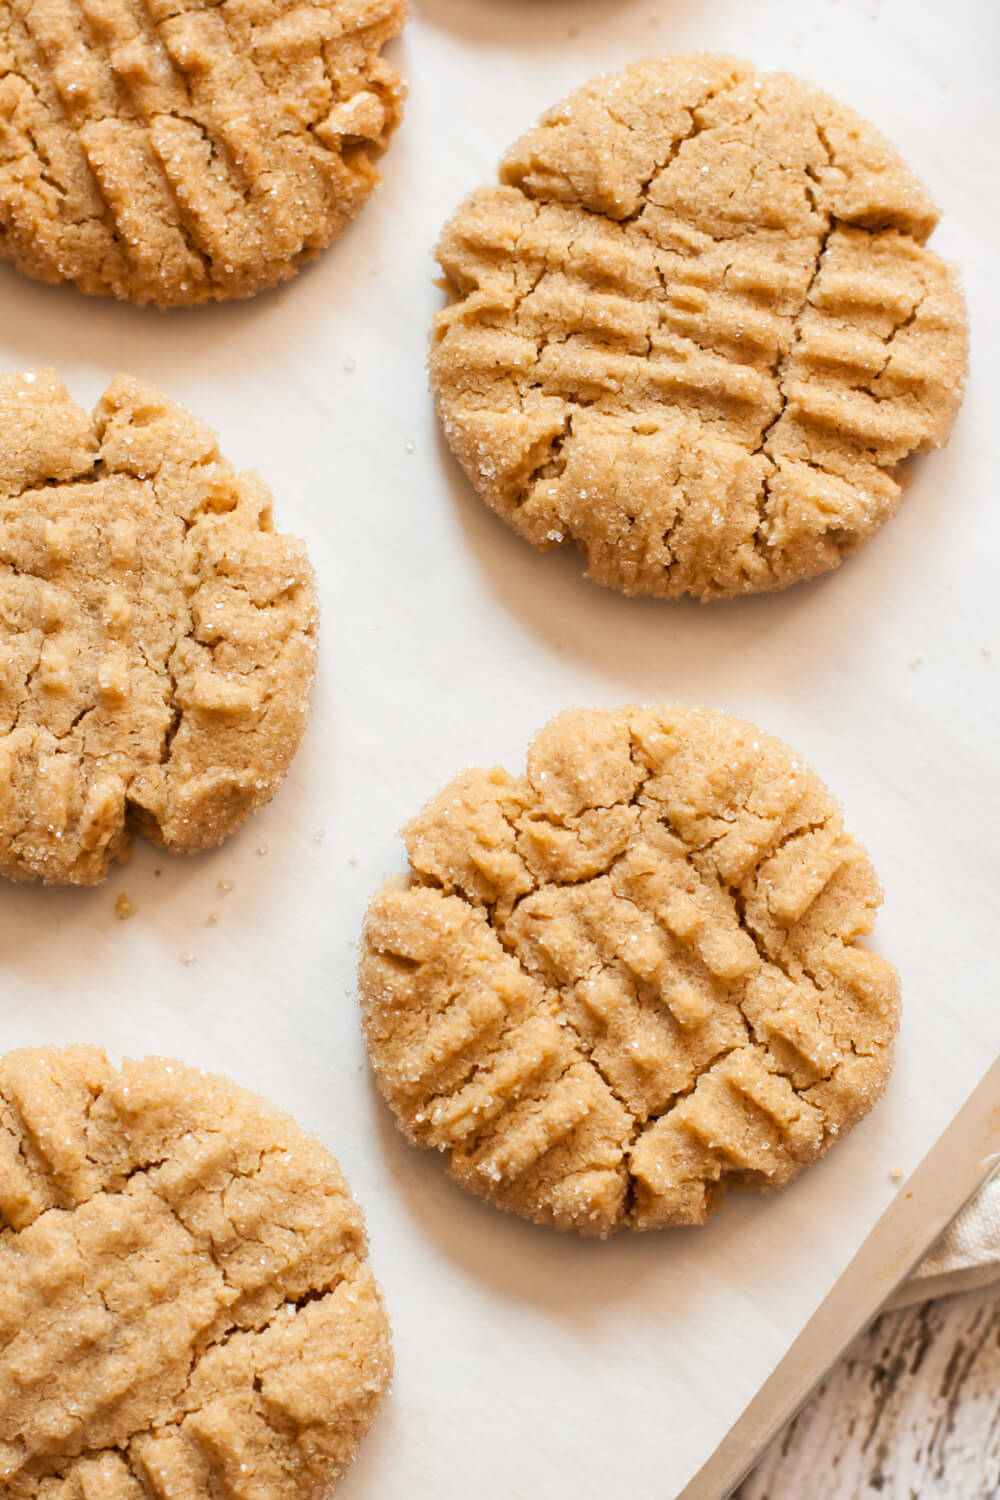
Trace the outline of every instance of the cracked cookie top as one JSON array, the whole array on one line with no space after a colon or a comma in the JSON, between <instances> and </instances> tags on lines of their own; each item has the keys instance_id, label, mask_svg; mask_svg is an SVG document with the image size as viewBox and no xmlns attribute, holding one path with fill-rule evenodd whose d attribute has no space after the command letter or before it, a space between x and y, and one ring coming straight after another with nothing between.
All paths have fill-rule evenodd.
<instances>
[{"instance_id":1,"label":"cracked cookie top","mask_svg":"<svg viewBox=\"0 0 1000 1500\"><path fill-rule=\"evenodd\" d=\"M472 193L446 226L437 251L452 303L434 319L430 377L448 442L484 499L539 549L574 541L586 560L588 577L631 594L717 598L778 588L826 571L875 532L900 501L902 459L946 440L961 396L967 354L965 307L953 269L923 247L937 217L924 189L881 135L834 100L788 75L767 75L731 58L697 55L648 60L591 82L550 111L503 157L499 185Z\"/></svg>"},{"instance_id":2,"label":"cracked cookie top","mask_svg":"<svg viewBox=\"0 0 1000 1500\"><path fill-rule=\"evenodd\" d=\"M7 0L0 10L0 255L40 281L71 281L81 290L165 307L247 296L288 277L341 233L380 180L375 166L399 120L404 90L400 77L381 58L381 48L404 26L405 0L154 0Z\"/></svg>"},{"instance_id":3,"label":"cracked cookie top","mask_svg":"<svg viewBox=\"0 0 1000 1500\"><path fill-rule=\"evenodd\" d=\"M312 573L302 543L272 531L271 497L256 475L234 473L207 427L136 380L118 377L88 418L51 372L0 377L0 873L10 878L93 884L106 876L110 860L126 852L131 825L172 850L192 852L217 844L271 796L288 768L305 727L315 653L316 605Z\"/></svg>"},{"instance_id":4,"label":"cracked cookie top","mask_svg":"<svg viewBox=\"0 0 1000 1500\"><path fill-rule=\"evenodd\" d=\"M391 1373L388 1322L367 1259L362 1217L332 1156L285 1115L227 1080L154 1057L115 1070L97 1048L17 1051L0 1060L0 1486L7 1500L195 1500L222 1494L248 1500L322 1500L367 1430Z\"/></svg>"},{"instance_id":5,"label":"cracked cookie top","mask_svg":"<svg viewBox=\"0 0 1000 1500\"><path fill-rule=\"evenodd\" d=\"M408 885L390 882L369 906L360 970L366 1038L378 1083L410 1140L447 1153L450 1174L466 1189L537 1222L604 1236L618 1229L701 1224L730 1187L767 1188L784 1184L867 1112L885 1085L899 1013L896 970L855 941L870 930L882 895L866 853L844 829L838 805L818 778L787 746L747 724L707 710L632 707L621 712L568 710L537 735L520 778L499 769L474 769L455 779L403 830L411 867Z\"/></svg>"}]
</instances>

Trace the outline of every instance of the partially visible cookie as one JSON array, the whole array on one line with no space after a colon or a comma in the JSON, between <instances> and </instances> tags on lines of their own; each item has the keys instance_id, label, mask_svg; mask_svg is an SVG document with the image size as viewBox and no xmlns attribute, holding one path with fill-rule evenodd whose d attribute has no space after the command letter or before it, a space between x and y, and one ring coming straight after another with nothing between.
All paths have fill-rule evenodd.
<instances>
[{"instance_id":1,"label":"partially visible cookie","mask_svg":"<svg viewBox=\"0 0 1000 1500\"><path fill-rule=\"evenodd\" d=\"M684 708L564 712L540 733L529 751L526 775L476 768L456 778L403 830L410 862L410 884L389 883L369 906L360 969L366 1039L378 1084L411 1142L446 1152L450 1174L466 1189L528 1219L588 1234L703 1223L730 1187L766 1188L784 1185L865 1114L885 1086L898 1014L898 981L892 966L856 943L870 929L882 897L871 863L843 825L839 807L817 776L777 739L721 714Z\"/></svg>"},{"instance_id":2,"label":"partially visible cookie","mask_svg":"<svg viewBox=\"0 0 1000 1500\"><path fill-rule=\"evenodd\" d=\"M7 1500L196 1500L218 1495L250 1500L320 1500L353 1457L388 1383L392 1362L387 1319L368 1264L362 1216L332 1156L284 1114L228 1081L158 1057L113 1068L98 1048L15 1051L0 1061L0 1486Z\"/></svg>"},{"instance_id":3,"label":"partially visible cookie","mask_svg":"<svg viewBox=\"0 0 1000 1500\"><path fill-rule=\"evenodd\" d=\"M630 594L716 598L780 588L829 569L874 534L900 501L904 458L946 441L959 403L967 360L966 312L955 271L924 246L938 216L922 185L877 131L828 96L786 74L766 74L731 58L701 54L651 59L590 82L552 109L503 157L499 185L474 192L446 225L437 251L452 303L434 319L430 378L447 440L480 494L518 533L540 549L574 541L587 563L587 577Z\"/></svg>"},{"instance_id":4,"label":"partially visible cookie","mask_svg":"<svg viewBox=\"0 0 1000 1500\"><path fill-rule=\"evenodd\" d=\"M292 759L305 727L315 654L316 602L312 573L302 542L273 532L270 494L253 473L237 474L220 454L213 433L193 417L135 379L116 378L90 417L73 403L54 373L0 377L0 874L16 879L95 883L126 849L132 825L171 850L193 852L217 844L271 797Z\"/></svg>"},{"instance_id":5,"label":"partially visible cookie","mask_svg":"<svg viewBox=\"0 0 1000 1500\"><path fill-rule=\"evenodd\" d=\"M400 118L404 89L400 76L382 60L381 49L404 26L405 0L186 0L81 0L75 5L12 0L0 9L0 255L40 281L71 281L81 290L165 307L250 295L286 278L341 233L380 180L375 166Z\"/></svg>"}]
</instances>

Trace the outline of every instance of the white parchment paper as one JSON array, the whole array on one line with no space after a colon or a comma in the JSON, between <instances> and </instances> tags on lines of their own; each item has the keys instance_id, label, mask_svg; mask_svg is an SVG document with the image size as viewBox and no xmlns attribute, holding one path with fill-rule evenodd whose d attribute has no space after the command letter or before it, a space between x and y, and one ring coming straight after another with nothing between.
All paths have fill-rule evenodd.
<instances>
[{"instance_id":1,"label":"white parchment paper","mask_svg":"<svg viewBox=\"0 0 1000 1500\"><path fill-rule=\"evenodd\" d=\"M889 1171L914 1167L1000 1049L995 949L998 713L998 324L992 281L1000 236L995 146L999 8L990 0L914 6L907 0L413 0L414 19L393 54L412 80L408 116L385 161L385 187L342 241L287 287L248 303L163 315L43 287L0 269L0 362L5 369L56 365L77 398L91 404L118 369L144 377L215 425L231 459L260 471L275 493L278 524L307 538L323 590L322 654L312 724L289 781L269 809L217 853L187 861L143 849L95 891L0 890L0 1045L98 1041L116 1055L163 1051L227 1073L284 1105L336 1151L368 1213L373 1257L393 1318L398 1371L393 1393L340 1492L344 1500L508 1500L531 1496L670 1496L690 1477L777 1362L897 1189ZM439 441L423 375L428 320L441 299L430 254L440 224L465 192L491 176L500 151L551 102L592 73L658 50L721 49L812 78L881 126L930 185L945 214L933 245L962 265L974 330L974 374L950 447L919 462L899 516L835 575L774 597L716 606L629 601L583 582L574 555L537 555L484 510ZM502 1216L451 1187L437 1158L408 1148L375 1096L364 1063L354 984L356 942L367 894L403 862L394 831L446 778L469 763L520 765L530 735L562 707L673 699L725 708L788 739L843 799L850 826L869 847L887 892L875 942L903 971L905 1012L895 1075L880 1108L820 1165L779 1196L733 1200L707 1228L583 1244ZM128 923L113 916L121 890L139 907Z\"/></svg>"}]
</instances>

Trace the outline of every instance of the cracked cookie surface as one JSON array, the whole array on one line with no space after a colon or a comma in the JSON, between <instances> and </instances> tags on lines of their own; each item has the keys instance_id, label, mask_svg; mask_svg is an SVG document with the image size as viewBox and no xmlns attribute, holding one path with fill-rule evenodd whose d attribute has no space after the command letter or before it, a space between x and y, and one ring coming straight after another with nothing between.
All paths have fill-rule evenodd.
<instances>
[{"instance_id":1,"label":"cracked cookie surface","mask_svg":"<svg viewBox=\"0 0 1000 1500\"><path fill-rule=\"evenodd\" d=\"M450 1174L465 1188L529 1219L590 1234L703 1223L729 1188L782 1186L868 1111L885 1085L898 1018L898 980L892 965L855 942L871 928L882 895L866 853L844 829L838 805L816 775L782 743L745 723L705 710L632 707L621 712L568 710L536 736L523 777L480 767L455 778L403 831L410 863L409 885L390 882L369 906L360 969L366 1039L378 1083L410 1141L447 1152Z\"/></svg>"},{"instance_id":2,"label":"cracked cookie surface","mask_svg":"<svg viewBox=\"0 0 1000 1500\"><path fill-rule=\"evenodd\" d=\"M126 853L132 826L171 850L193 852L218 843L272 796L304 733L315 656L316 604L312 574L302 542L272 531L271 497L255 474L237 474L219 453L212 431L154 391L127 377L116 378L89 418L52 373L0 377L0 873L10 878L91 884L106 877L109 861Z\"/></svg>"},{"instance_id":3,"label":"cracked cookie surface","mask_svg":"<svg viewBox=\"0 0 1000 1500\"><path fill-rule=\"evenodd\" d=\"M187 0L7 0L0 12L0 256L43 282L71 281L81 290L165 307L250 295L290 276L344 230L380 180L375 166L401 116L403 81L381 56L381 48L404 26L405 0Z\"/></svg>"},{"instance_id":4,"label":"cracked cookie surface","mask_svg":"<svg viewBox=\"0 0 1000 1500\"><path fill-rule=\"evenodd\" d=\"M332 1156L281 1112L225 1079L154 1057L113 1069L98 1048L14 1051L0 1061L0 1479L7 1500L198 1500L221 1494L247 1500L322 1500L368 1428L392 1370L388 1323L367 1261L363 1219Z\"/></svg>"},{"instance_id":5,"label":"cracked cookie surface","mask_svg":"<svg viewBox=\"0 0 1000 1500\"><path fill-rule=\"evenodd\" d=\"M894 151L870 126L829 97L787 75L767 75L731 58L698 55L651 59L589 83L551 110L505 154L498 185L472 193L445 227L437 252L452 301L434 320L430 377L447 440L480 494L519 534L541 549L573 541L586 560L588 577L627 593L718 598L779 588L826 571L875 533L900 502L902 460L946 440L960 400L968 353L964 304L954 270L923 245L938 217L925 191Z\"/></svg>"}]
</instances>

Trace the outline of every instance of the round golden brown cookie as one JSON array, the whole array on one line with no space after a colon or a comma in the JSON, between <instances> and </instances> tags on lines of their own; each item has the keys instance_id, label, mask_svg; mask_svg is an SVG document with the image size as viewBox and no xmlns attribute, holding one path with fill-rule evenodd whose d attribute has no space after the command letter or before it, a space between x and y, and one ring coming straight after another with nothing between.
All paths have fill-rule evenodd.
<instances>
[{"instance_id":1,"label":"round golden brown cookie","mask_svg":"<svg viewBox=\"0 0 1000 1500\"><path fill-rule=\"evenodd\" d=\"M729 1187L766 1188L784 1184L868 1111L886 1083L898 1013L897 975L889 963L855 943L871 926L882 895L866 854L844 829L838 805L817 777L782 743L745 723L701 709L631 708L619 712L568 710L541 731L529 751L526 775L476 768L457 778L403 830L411 866L408 886L389 883L369 907L360 967L366 1036L378 1083L411 1141L448 1152L449 1172L463 1187L531 1220L592 1234L704 1222Z\"/></svg>"},{"instance_id":2,"label":"round golden brown cookie","mask_svg":"<svg viewBox=\"0 0 1000 1500\"><path fill-rule=\"evenodd\" d=\"M472 193L446 226L437 252L453 301L435 320L429 369L447 440L481 495L518 533L539 548L575 541L587 563L587 577L628 593L716 598L779 588L827 570L874 533L899 504L903 458L946 440L962 393L967 345L964 304L953 269L923 246L937 215L920 183L876 131L827 96L787 75L767 75L729 58L697 55L648 60L592 81L550 111L503 157L499 185Z\"/></svg>"},{"instance_id":3,"label":"round golden brown cookie","mask_svg":"<svg viewBox=\"0 0 1000 1500\"><path fill-rule=\"evenodd\" d=\"M332 1156L281 1112L226 1080L156 1057L113 1069L101 1050L81 1048L13 1052L0 1061L0 1477L6 1500L199 1500L222 1494L248 1500L322 1500L369 1427L392 1370L389 1331L380 1295L367 1263L363 1219Z\"/></svg>"},{"instance_id":4,"label":"round golden brown cookie","mask_svg":"<svg viewBox=\"0 0 1000 1500\"><path fill-rule=\"evenodd\" d=\"M0 874L13 878L92 884L106 876L110 859L126 853L131 825L171 850L192 852L216 845L271 796L288 768L305 728L315 652L316 604L311 570L302 543L272 531L271 497L255 474L235 474L204 425L135 379L117 378L88 418L51 372L0 377Z\"/></svg>"},{"instance_id":5,"label":"round golden brown cookie","mask_svg":"<svg viewBox=\"0 0 1000 1500\"><path fill-rule=\"evenodd\" d=\"M380 180L375 165L400 118L404 85L380 55L383 44L403 28L406 0L188 0L10 0L0 8L0 255L43 282L73 281L80 290L166 307L250 295L288 277L341 233Z\"/></svg>"}]
</instances>

